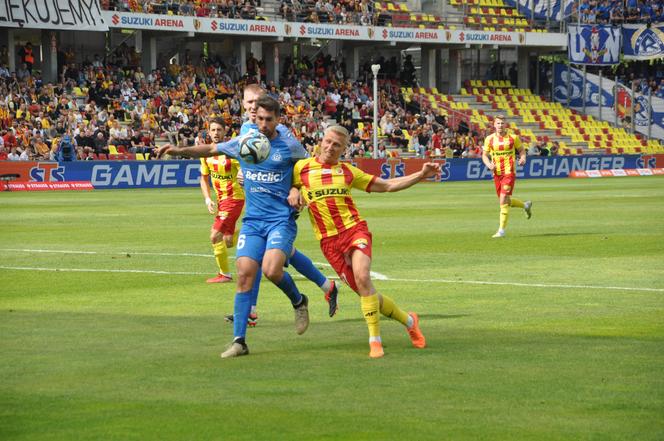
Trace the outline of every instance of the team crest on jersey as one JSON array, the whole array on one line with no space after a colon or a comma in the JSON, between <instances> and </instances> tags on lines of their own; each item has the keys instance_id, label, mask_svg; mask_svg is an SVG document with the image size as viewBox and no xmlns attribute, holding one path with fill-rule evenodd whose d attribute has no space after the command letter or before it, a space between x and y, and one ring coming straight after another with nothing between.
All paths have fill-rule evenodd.
<instances>
[{"instance_id":1,"label":"team crest on jersey","mask_svg":"<svg viewBox=\"0 0 664 441\"><path fill-rule=\"evenodd\" d=\"M359 249L364 249L368 247L368 243L367 239L363 238L358 238L360 239L356 239L351 245Z\"/></svg>"},{"instance_id":2,"label":"team crest on jersey","mask_svg":"<svg viewBox=\"0 0 664 441\"><path fill-rule=\"evenodd\" d=\"M281 161L282 159L282 157L280 153L278 151L271 156L271 160L277 162Z\"/></svg>"},{"instance_id":3,"label":"team crest on jersey","mask_svg":"<svg viewBox=\"0 0 664 441\"><path fill-rule=\"evenodd\" d=\"M343 175L344 173L341 167L337 167L334 172L338 175Z\"/></svg>"}]
</instances>

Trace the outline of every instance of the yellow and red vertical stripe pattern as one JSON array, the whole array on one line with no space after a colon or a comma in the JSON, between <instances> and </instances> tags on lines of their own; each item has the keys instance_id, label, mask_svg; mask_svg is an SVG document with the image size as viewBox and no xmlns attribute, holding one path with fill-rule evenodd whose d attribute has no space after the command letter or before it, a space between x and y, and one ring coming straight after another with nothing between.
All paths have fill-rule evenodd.
<instances>
[{"instance_id":1,"label":"yellow and red vertical stripe pattern","mask_svg":"<svg viewBox=\"0 0 664 441\"><path fill-rule=\"evenodd\" d=\"M242 186L237 183L237 175L240 167L239 162L224 155L214 157L201 158L201 164L200 171L203 176L210 176L212 184L217 194L217 198L219 202L226 199L244 200L244 192Z\"/></svg>"},{"instance_id":2,"label":"yellow and red vertical stripe pattern","mask_svg":"<svg viewBox=\"0 0 664 441\"><path fill-rule=\"evenodd\" d=\"M373 182L378 178L373 175L364 172L350 164L340 163L333 165L324 164L319 162L313 157L296 162L293 178L293 185L301 189L301 193L308 205L312 226L318 239L334 236L353 227L363 221L352 198L351 189L356 188L370 193Z\"/></svg>"},{"instance_id":3,"label":"yellow and red vertical stripe pattern","mask_svg":"<svg viewBox=\"0 0 664 441\"><path fill-rule=\"evenodd\" d=\"M494 133L486 137L484 143L484 151L491 155L491 159L495 166L494 173L497 175L507 175L516 173L515 162L515 157L516 151L520 150L521 146L520 140L517 136L509 134L503 137Z\"/></svg>"}]
</instances>

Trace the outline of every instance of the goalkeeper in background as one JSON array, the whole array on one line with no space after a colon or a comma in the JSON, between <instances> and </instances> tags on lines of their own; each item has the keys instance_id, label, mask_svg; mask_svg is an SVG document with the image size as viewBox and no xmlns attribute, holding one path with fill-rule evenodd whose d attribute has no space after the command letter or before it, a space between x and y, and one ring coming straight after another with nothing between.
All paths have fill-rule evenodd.
<instances>
[{"instance_id":1,"label":"goalkeeper in background","mask_svg":"<svg viewBox=\"0 0 664 441\"><path fill-rule=\"evenodd\" d=\"M482 160L486 167L493 172L493 176L495 187L499 200L500 208L499 227L493 238L504 238L509 215L510 207L523 208L528 220L532 215L532 201L524 201L512 197L516 176L515 153L519 153L518 165L523 166L526 161L526 154L518 137L507 133L505 118L501 115L497 115L494 120L494 133L485 138L482 156Z\"/></svg>"},{"instance_id":2,"label":"goalkeeper in background","mask_svg":"<svg viewBox=\"0 0 664 441\"><path fill-rule=\"evenodd\" d=\"M218 270L217 276L207 279L207 283L224 283L232 281L228 259L228 253L227 249L233 247L236 241L235 228L244 206L244 192L242 187L237 181L237 177L240 166L238 161L224 155L201 158L201 170L200 187L205 200L205 205L210 213L216 216L210 232L210 238ZM225 126L222 118L212 118L209 122L209 137L214 144L222 143L225 132ZM210 180L216 193L216 199L212 200Z\"/></svg>"},{"instance_id":3,"label":"goalkeeper in background","mask_svg":"<svg viewBox=\"0 0 664 441\"><path fill-rule=\"evenodd\" d=\"M291 206L299 209L308 204L311 223L324 255L339 276L360 296L362 312L369 330L370 358L379 358L384 355L379 324L380 313L401 323L406 327L412 343L417 349L426 347L425 339L420 330L418 315L414 313L406 313L397 306L391 298L377 293L370 276L372 252L372 236L364 219L360 216L350 192L354 188L368 192L393 192L403 190L440 173L440 165L433 163L425 163L421 171L405 176L386 180L364 172L349 164L338 162L348 145L350 136L347 130L340 126L331 126L326 130L315 158L302 159L295 164L292 189L288 199Z\"/></svg>"}]
</instances>

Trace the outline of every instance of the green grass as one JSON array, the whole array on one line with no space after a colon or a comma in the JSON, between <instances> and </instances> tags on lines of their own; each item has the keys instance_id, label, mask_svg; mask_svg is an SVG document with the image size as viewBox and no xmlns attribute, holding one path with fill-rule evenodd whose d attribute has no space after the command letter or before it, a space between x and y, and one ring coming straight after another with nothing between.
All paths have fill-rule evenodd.
<instances>
[{"instance_id":1,"label":"green grass","mask_svg":"<svg viewBox=\"0 0 664 441\"><path fill-rule=\"evenodd\" d=\"M302 337L294 334L291 309L283 295L266 282L260 298L260 324L248 334L251 356L223 361L218 356L233 335L221 315L232 311L233 285L207 286L203 280L215 272L213 258L181 254L211 254L208 238L210 221L197 189L32 193L0 193L0 440L198 440L314 440L664 440L664 178L653 177L592 180L520 180L516 194L534 200L534 218L528 222L517 209L512 212L506 240L491 240L499 217L491 182L425 184L399 194L355 195L374 235L374 270L394 280L375 281L378 288L406 309L419 311L429 348L414 350L400 324L382 320L386 357L377 361L368 358L367 332L356 296L347 288L342 289L339 315L329 320L322 295L312 283L297 279L302 290L310 295L311 327ZM305 215L301 220L297 246L317 262L324 261ZM7 269L15 267L118 270L114 272L65 272ZM88 251L96 254L42 253L34 249ZM129 269L167 272L160 274L124 272ZM477 281L506 282L487 286Z\"/></svg>"}]
</instances>

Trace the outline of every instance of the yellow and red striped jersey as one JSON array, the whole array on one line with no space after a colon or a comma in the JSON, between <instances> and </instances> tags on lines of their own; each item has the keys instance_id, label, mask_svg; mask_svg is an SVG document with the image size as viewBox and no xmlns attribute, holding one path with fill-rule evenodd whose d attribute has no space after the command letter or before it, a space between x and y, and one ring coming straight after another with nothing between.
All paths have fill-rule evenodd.
<instances>
[{"instance_id":1,"label":"yellow and red striped jersey","mask_svg":"<svg viewBox=\"0 0 664 441\"><path fill-rule=\"evenodd\" d=\"M244 200L244 192L242 187L237 181L237 176L240 166L238 161L223 155L211 157L200 159L201 163L200 171L202 176L210 176L212 184L215 189L217 196L219 202L226 199Z\"/></svg>"},{"instance_id":2,"label":"yellow and red striped jersey","mask_svg":"<svg viewBox=\"0 0 664 441\"><path fill-rule=\"evenodd\" d=\"M308 205L312 227L318 240L328 237L337 235L349 229L363 221L351 196L351 189L356 188L367 192L371 192L371 187L377 177L367 173L349 164L339 163L334 165L322 164L314 158L307 158L297 162L294 169L293 180L293 185L301 189L301 193Z\"/></svg>"},{"instance_id":3,"label":"yellow and red striped jersey","mask_svg":"<svg viewBox=\"0 0 664 441\"><path fill-rule=\"evenodd\" d=\"M515 135L508 134L502 137L494 133L486 137L484 141L484 151L491 155L491 159L495 166L494 173L498 175L516 174L515 161L515 154L522 147L519 138Z\"/></svg>"}]
</instances>

